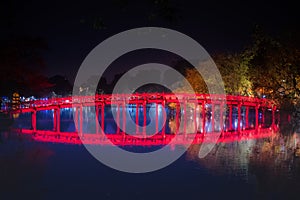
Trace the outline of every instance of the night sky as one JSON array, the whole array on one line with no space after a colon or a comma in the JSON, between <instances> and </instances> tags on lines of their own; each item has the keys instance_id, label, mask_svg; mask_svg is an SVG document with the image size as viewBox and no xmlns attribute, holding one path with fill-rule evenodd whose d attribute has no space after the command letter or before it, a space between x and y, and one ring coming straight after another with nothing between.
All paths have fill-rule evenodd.
<instances>
[{"instance_id":1,"label":"night sky","mask_svg":"<svg viewBox=\"0 0 300 200\"><path fill-rule=\"evenodd\" d=\"M255 0L241 3L225 1L216 2L212 1L183 1L149 0L143 1L115 0L113 1L98 1L94 2L82 1L18 1L9 1L1 4L1 40L14 36L26 35L43 38L48 44L49 49L43 53L47 67L44 72L45 76L52 76L58 74L64 75L72 82L82 61L93 48L105 39L117 33L133 28L149 26L159 26L177 30L195 39L211 54L230 51L239 51L250 42L251 34L255 25L260 25L267 32L274 35L286 32L299 30L300 13L297 6L287 1L277 2L273 1L263 2ZM122 65L118 71L122 72Z\"/></svg>"}]
</instances>

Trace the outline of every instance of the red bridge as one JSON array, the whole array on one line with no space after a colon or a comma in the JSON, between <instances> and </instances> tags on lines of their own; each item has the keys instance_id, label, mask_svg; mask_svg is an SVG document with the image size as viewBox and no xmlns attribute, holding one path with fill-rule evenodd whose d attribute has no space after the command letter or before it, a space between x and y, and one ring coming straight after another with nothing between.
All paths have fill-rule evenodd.
<instances>
[{"instance_id":1,"label":"red bridge","mask_svg":"<svg viewBox=\"0 0 300 200\"><path fill-rule=\"evenodd\" d=\"M205 124L210 121L211 129L210 134L217 134L221 132L221 140L243 136L250 137L262 137L269 134L258 134L264 132L259 129L266 128L274 128L279 121L278 111L274 102L270 100L248 97L227 95L225 98L220 95L192 94L169 94L155 93L151 94L147 93L145 94L132 94L81 96L60 98L55 98L47 100L38 100L30 102L23 102L17 112L20 113L31 113L31 129L22 129L22 133L33 133L38 140L47 141L80 143L79 138L86 140L89 143L107 143L106 138L117 144L130 145L134 144L147 145L157 144L158 140L161 143L167 143L176 135L180 134L182 137L181 143L186 137L195 136L195 142L202 142L202 139L207 132ZM164 124L160 134L156 134L150 137L146 136L146 109L149 104L155 104L156 112L156 133L159 133L159 126L158 110L159 104L163 109L168 107L172 112L173 110L175 129L173 134L165 134L165 128L166 124ZM116 120L122 127L117 126L116 134L107 134L104 132L105 120L104 110L106 105L116 106ZM62 132L60 127L61 121L61 114L60 113L62 108L75 108L74 113L75 126L78 128L76 132ZM95 133L84 133L83 128L83 107L95 107L96 119L96 129ZM37 130L37 112L45 110L53 110L53 130ZM136 111L135 115L136 131L136 135L142 135L141 139L126 133L126 109L129 104L136 107ZM142 107L143 113L143 132L139 128L139 109ZM189 120L188 115L193 119L193 134L187 134L187 129L191 129L187 125ZM237 117L237 126L233 128L233 108L235 108ZM255 121L249 122L250 110L255 114ZM269 126L265 127L265 122L266 116L268 116ZM166 112L163 112L163 121L166 122ZM219 124L219 128L214 127L217 122ZM183 128L179 129L182 122ZM123 123L119 122L123 119Z\"/></svg>"}]
</instances>

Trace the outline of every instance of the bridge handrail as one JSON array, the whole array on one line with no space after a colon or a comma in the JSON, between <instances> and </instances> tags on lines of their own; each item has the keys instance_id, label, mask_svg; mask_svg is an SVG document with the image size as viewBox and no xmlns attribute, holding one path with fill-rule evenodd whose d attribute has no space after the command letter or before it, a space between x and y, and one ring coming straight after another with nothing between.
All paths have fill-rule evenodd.
<instances>
[{"instance_id":1,"label":"bridge handrail","mask_svg":"<svg viewBox=\"0 0 300 200\"><path fill-rule=\"evenodd\" d=\"M123 100L167 100L165 101L174 100L188 100L192 101L193 100L210 102L211 100L220 101L225 101L224 95L212 94L198 94L180 93L175 96L174 94L166 93L137 93L133 94L99 94L87 96L76 96L70 97L52 98L45 100L37 100L25 102L22 102L20 108L31 108L52 106L59 105L57 106L76 103L86 103L103 102ZM226 95L226 99L227 103L233 102L237 104L240 103L248 103L261 105L267 107L272 107L277 105L273 100L263 98L240 96Z\"/></svg>"}]
</instances>

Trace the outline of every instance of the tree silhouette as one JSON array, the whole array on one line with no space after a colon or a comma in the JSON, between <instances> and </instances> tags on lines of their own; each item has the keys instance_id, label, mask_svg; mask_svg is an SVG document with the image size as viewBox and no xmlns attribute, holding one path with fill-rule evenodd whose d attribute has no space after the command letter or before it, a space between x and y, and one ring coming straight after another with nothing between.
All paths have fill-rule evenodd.
<instances>
[{"instance_id":1,"label":"tree silhouette","mask_svg":"<svg viewBox=\"0 0 300 200\"><path fill-rule=\"evenodd\" d=\"M33 95L42 96L46 94L48 88L52 86L47 80L47 78L41 73L45 66L42 56L42 51L47 49L46 43L40 38L36 38L26 36L22 37L11 37L7 40L1 41L0 44L0 95L11 95L12 93L17 91L23 95Z\"/></svg>"}]
</instances>

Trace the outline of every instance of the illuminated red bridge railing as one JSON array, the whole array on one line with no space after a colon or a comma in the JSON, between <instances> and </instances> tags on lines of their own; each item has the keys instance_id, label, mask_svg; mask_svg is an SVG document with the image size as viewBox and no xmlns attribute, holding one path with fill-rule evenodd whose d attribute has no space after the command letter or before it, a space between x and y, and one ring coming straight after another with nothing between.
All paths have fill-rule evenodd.
<instances>
[{"instance_id":1,"label":"illuminated red bridge railing","mask_svg":"<svg viewBox=\"0 0 300 200\"><path fill-rule=\"evenodd\" d=\"M208 131L206 125L209 121L211 127L210 134L222 133L220 139L231 136L232 138L237 134L248 133L245 135L259 137L257 134L262 128L266 128L265 125L266 112L269 113L269 123L268 127L276 127L279 117L276 105L272 100L238 96L226 96L226 101L219 95L213 95L199 94L195 95L189 94L177 94L148 93L144 94L132 94L81 96L60 98L56 98L45 100L39 100L23 103L17 113L31 113L31 128L20 130L24 133L33 133L38 140L68 141L79 144L78 137L84 138L91 143L96 142L105 143L107 138L121 144L134 144L134 142L147 145L162 143L167 143L176 135L180 134L184 138L189 137L194 134L196 141L200 141ZM150 137L146 136L146 128L142 130L139 128L139 109L142 108L143 112L143 126L146 127L147 113L147 104L155 105L156 115L155 119L156 127L156 134L160 131L158 126L159 122L158 114L158 107L171 110L173 114L172 121L174 126L172 134L165 133L165 122L160 133ZM105 133L105 105L116 106L116 119L123 127L117 127L115 134L109 134ZM75 108L73 113L74 117L74 123L77 128L75 132L67 132L61 131L61 109L65 108ZM37 111L53 110L53 130L37 130ZM84 120L83 107L95 107L95 133L85 133L82 125ZM138 138L126 133L126 109L128 105L133 105L135 108L136 135L143 136ZM249 121L250 109L254 114L256 118L252 118L252 122ZM163 121L166 121L167 116L163 111ZM233 117L237 118L236 126L233 122ZM191 128L190 119L192 119L193 132ZM182 129L179 128L181 123L183 123ZM233 107L236 111L234 116ZM190 115L188 119L186 112ZM219 128L215 126L218 122ZM183 138L180 142L184 142Z\"/></svg>"}]
</instances>

